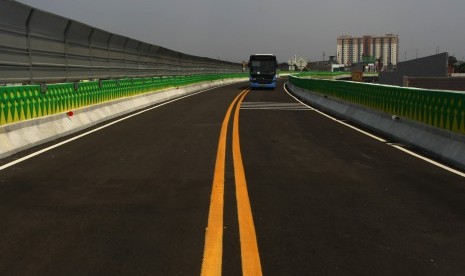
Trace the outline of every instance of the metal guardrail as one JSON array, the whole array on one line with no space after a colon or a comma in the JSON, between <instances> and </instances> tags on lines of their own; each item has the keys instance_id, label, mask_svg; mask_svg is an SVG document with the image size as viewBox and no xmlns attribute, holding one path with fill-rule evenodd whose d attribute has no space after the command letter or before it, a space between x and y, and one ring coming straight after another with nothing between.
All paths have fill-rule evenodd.
<instances>
[{"instance_id":1,"label":"metal guardrail","mask_svg":"<svg viewBox=\"0 0 465 276\"><path fill-rule=\"evenodd\" d=\"M108 32L59 16L48 13L11 0L0 0L0 83L29 83L52 82L65 82L88 79L136 78L156 76L229 73L237 73L242 71L242 64L189 55Z\"/></svg>"},{"instance_id":2,"label":"metal guardrail","mask_svg":"<svg viewBox=\"0 0 465 276\"><path fill-rule=\"evenodd\" d=\"M339 81L315 79L305 79L293 76L289 77L290 82L298 87L319 93L363 106L369 108L416 121L432 126L448 130L456 133L465 134L465 93L446 91L418 89L350 82L346 81Z\"/></svg>"}]
</instances>

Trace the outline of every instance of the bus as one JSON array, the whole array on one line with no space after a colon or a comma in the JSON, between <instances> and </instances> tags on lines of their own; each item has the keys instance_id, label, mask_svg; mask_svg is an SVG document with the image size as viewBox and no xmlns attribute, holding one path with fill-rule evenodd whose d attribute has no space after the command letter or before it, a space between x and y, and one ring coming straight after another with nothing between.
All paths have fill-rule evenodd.
<instances>
[{"instance_id":1,"label":"bus","mask_svg":"<svg viewBox=\"0 0 465 276\"><path fill-rule=\"evenodd\" d=\"M249 62L250 78L250 88L270 88L274 89L276 86L276 76L277 62L276 57L272 54L256 54L250 56Z\"/></svg>"}]
</instances>

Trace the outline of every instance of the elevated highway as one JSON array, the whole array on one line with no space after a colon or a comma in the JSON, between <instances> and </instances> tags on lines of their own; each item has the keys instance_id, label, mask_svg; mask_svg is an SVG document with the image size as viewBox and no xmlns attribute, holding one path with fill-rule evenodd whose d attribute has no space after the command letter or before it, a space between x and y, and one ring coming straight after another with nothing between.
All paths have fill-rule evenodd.
<instances>
[{"instance_id":1,"label":"elevated highway","mask_svg":"<svg viewBox=\"0 0 465 276\"><path fill-rule=\"evenodd\" d=\"M399 150L387 141L370 136L299 102L285 91L282 79L276 90L247 90L245 82L206 91L165 104L154 106L139 114L113 124L104 123L87 132L49 143L1 160L3 166L17 160L24 160L0 170L0 275L196 275L220 272L224 275L436 275L461 275L465 270L465 216L465 183L464 178Z\"/></svg>"},{"instance_id":2,"label":"elevated highway","mask_svg":"<svg viewBox=\"0 0 465 276\"><path fill-rule=\"evenodd\" d=\"M249 90L246 83L203 89L230 79L244 77L242 64L189 55L119 35L12 1L0 0L2 15L0 19L0 157L0 191L0 275L365 275L462 275L465 271L465 182L463 173L415 153L409 147L375 135L317 110L323 106L306 106L287 92L282 78L276 90ZM354 83L324 82L294 79L297 87L321 93L315 97L360 105L383 112L390 118L410 119L435 133L451 132L449 140L464 136L463 94L363 86ZM444 150L463 161L456 141Z\"/></svg>"}]
</instances>

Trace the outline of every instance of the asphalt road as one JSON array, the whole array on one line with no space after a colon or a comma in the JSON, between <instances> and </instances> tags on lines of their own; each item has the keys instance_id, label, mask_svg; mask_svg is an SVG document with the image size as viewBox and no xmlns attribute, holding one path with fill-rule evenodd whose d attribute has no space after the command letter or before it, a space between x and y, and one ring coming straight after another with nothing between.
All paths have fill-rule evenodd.
<instances>
[{"instance_id":1,"label":"asphalt road","mask_svg":"<svg viewBox=\"0 0 465 276\"><path fill-rule=\"evenodd\" d=\"M222 229L220 268L224 275L247 274L243 258L254 243L242 233L243 217L253 219L251 235L258 247L259 263L251 264L265 275L465 275L465 179L412 156L330 119L299 103L284 91L281 80L277 89L245 91L245 84L238 84L211 90L159 107L76 140L0 171L0 275L199 275L205 262L207 227L211 229L214 183L218 173L224 176L224 200L222 220L216 218ZM238 174L241 170L242 165L251 213L243 215ZM218 154L221 137L225 138L224 169L218 169ZM51 144L0 161L4 164ZM233 101L244 90L245 95L238 111ZM237 112L239 136L234 139L234 116ZM241 158L237 158L236 146L240 146ZM225 124L226 135L221 134L221 127Z\"/></svg>"}]
</instances>

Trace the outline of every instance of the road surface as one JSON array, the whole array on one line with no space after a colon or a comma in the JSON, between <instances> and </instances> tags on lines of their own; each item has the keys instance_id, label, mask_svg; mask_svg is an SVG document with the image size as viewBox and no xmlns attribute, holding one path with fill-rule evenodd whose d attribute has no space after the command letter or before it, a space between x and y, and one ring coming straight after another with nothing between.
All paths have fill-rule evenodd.
<instances>
[{"instance_id":1,"label":"road surface","mask_svg":"<svg viewBox=\"0 0 465 276\"><path fill-rule=\"evenodd\" d=\"M329 118L302 104L286 93L283 79L275 90L248 90L245 83L212 89L147 111L0 170L0 275L200 275L211 275L218 271L225 275L426 275L465 275L465 178L395 149L391 143L380 141ZM71 136L0 161L3 165L73 137Z\"/></svg>"}]
</instances>

